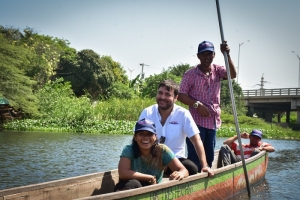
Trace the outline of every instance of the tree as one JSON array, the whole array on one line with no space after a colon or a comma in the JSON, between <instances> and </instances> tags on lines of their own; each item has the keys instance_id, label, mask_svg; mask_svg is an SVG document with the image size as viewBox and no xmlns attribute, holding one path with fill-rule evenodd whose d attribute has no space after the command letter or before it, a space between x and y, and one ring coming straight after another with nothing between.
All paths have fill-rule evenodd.
<instances>
[{"instance_id":1,"label":"tree","mask_svg":"<svg viewBox=\"0 0 300 200\"><path fill-rule=\"evenodd\" d=\"M168 70L170 73L178 77L182 77L187 70L191 68L192 67L188 64L181 64L177 65L172 66L174 67L169 67Z\"/></svg>"},{"instance_id":2,"label":"tree","mask_svg":"<svg viewBox=\"0 0 300 200\"><path fill-rule=\"evenodd\" d=\"M33 86L37 83L26 76L22 68L28 66L28 62L27 57L30 57L31 53L28 49L20 46L16 46L11 40L7 40L1 33L0 35L0 72L0 95L4 97L9 100L11 106L12 106L16 109L22 109L27 115L32 116L38 116L38 107L37 105L38 101L36 97L33 93Z\"/></svg>"},{"instance_id":3,"label":"tree","mask_svg":"<svg viewBox=\"0 0 300 200\"><path fill-rule=\"evenodd\" d=\"M53 81L49 81L43 88L38 91L37 95L39 99L40 105L40 112L43 118L47 120L52 120L59 121L55 123L62 123L67 126L72 126L77 121L84 121L87 119L91 119L92 115L92 109L90 101L87 97L83 96L78 98L74 95L73 91L69 82L65 82L62 77Z\"/></svg>"},{"instance_id":4,"label":"tree","mask_svg":"<svg viewBox=\"0 0 300 200\"><path fill-rule=\"evenodd\" d=\"M116 82L109 88L108 89L106 94L105 99L113 98L124 99L131 99L138 96L139 95L135 94L134 88L129 88L127 84L124 84L120 82Z\"/></svg>"},{"instance_id":5,"label":"tree","mask_svg":"<svg viewBox=\"0 0 300 200\"><path fill-rule=\"evenodd\" d=\"M82 73L80 74L82 82L82 89L84 89L91 95L93 99L97 99L100 95L105 95L107 91L106 91L114 82L114 75L110 69L109 70L109 66L105 60L101 60L99 55L93 51L91 50L83 50L79 52L78 51L79 62L79 66Z\"/></svg>"},{"instance_id":6,"label":"tree","mask_svg":"<svg viewBox=\"0 0 300 200\"><path fill-rule=\"evenodd\" d=\"M37 82L36 89L41 88L55 73L60 56L63 52L69 50L69 42L66 40L38 34L32 29L27 27L22 32L18 29L13 28L0 26L0 33L9 41L13 44L21 47L26 48L32 53L27 55L27 64L19 66L21 70L23 70L26 76L28 76L33 79Z\"/></svg>"},{"instance_id":7,"label":"tree","mask_svg":"<svg viewBox=\"0 0 300 200\"><path fill-rule=\"evenodd\" d=\"M229 87L228 80L226 80L221 82L220 104L220 106L224 112L231 114L233 114L231 99L230 91ZM242 100L243 95L242 88L237 84L235 80L232 80L232 83L233 95L235 99L235 104L237 113L240 115L245 115L246 111L245 103L244 100Z\"/></svg>"},{"instance_id":8,"label":"tree","mask_svg":"<svg viewBox=\"0 0 300 200\"><path fill-rule=\"evenodd\" d=\"M145 97L152 98L156 96L158 88L159 83L163 81L164 80L170 79L173 80L178 83L181 81L181 77L178 77L172 74L168 71L165 71L160 74L156 75L151 75L151 76L146 78L142 85L141 92L142 96Z\"/></svg>"},{"instance_id":9,"label":"tree","mask_svg":"<svg viewBox=\"0 0 300 200\"><path fill-rule=\"evenodd\" d=\"M55 74L52 79L53 81L57 79L62 77L66 82L70 82L73 90L76 95L76 96L80 96L83 89L82 90L82 85L80 73L81 73L79 63L78 65L79 59L76 49L68 48L60 55L60 60L59 58L58 66L55 71Z\"/></svg>"},{"instance_id":10,"label":"tree","mask_svg":"<svg viewBox=\"0 0 300 200\"><path fill-rule=\"evenodd\" d=\"M106 63L109 69L111 69L114 75L114 78L116 82L120 82L124 84L128 83L128 78L126 74L126 72L123 68L120 63L113 61L111 57L109 56L101 56L101 60L104 60Z\"/></svg>"},{"instance_id":11,"label":"tree","mask_svg":"<svg viewBox=\"0 0 300 200\"><path fill-rule=\"evenodd\" d=\"M38 86L42 87L47 81L51 79L55 74L61 54L65 51L67 51L72 48L68 47L69 43L67 40L60 39L58 38L54 38L50 36L40 35L36 33L30 28L26 28L24 31L24 36L21 41L27 48L34 52L34 56L29 58L31 63L29 67L24 69L27 76L31 77L38 82Z\"/></svg>"},{"instance_id":12,"label":"tree","mask_svg":"<svg viewBox=\"0 0 300 200\"><path fill-rule=\"evenodd\" d=\"M116 82L115 75L111 69L110 61L109 63L107 57L101 59L99 55L93 51L87 49L76 53L72 50L64 52L60 59L59 66L56 71L56 77L63 77L66 81L70 81L73 89L76 96L81 96L87 94L93 99L95 100L99 98L107 98L108 94L107 93L109 88Z\"/></svg>"},{"instance_id":13,"label":"tree","mask_svg":"<svg viewBox=\"0 0 300 200\"><path fill-rule=\"evenodd\" d=\"M20 41L24 36L20 30L18 29L16 29L12 27L5 27L0 25L0 33L2 36L4 38L11 43L12 43L16 44L15 43Z\"/></svg>"}]
</instances>

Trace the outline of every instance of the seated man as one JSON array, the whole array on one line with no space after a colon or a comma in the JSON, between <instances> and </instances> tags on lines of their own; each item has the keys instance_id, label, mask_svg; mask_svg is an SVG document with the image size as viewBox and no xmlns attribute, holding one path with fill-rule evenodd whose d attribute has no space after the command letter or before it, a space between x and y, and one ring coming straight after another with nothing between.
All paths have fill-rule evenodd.
<instances>
[{"instance_id":1,"label":"seated man","mask_svg":"<svg viewBox=\"0 0 300 200\"><path fill-rule=\"evenodd\" d=\"M190 113L188 110L180 106L176 105L176 103L178 96L178 90L179 88L176 82L172 80L164 80L158 85L158 89L156 97L156 102L158 103L144 109L140 115L139 119L147 118L151 120L155 123L157 136L162 144L164 144L169 147L184 166L188 171L190 176L196 174L201 171L208 172L209 177L213 176L214 174L207 162L205 153L202 141L200 137L199 130ZM200 165L199 169L194 162L186 158L186 137L188 137L193 145L197 154ZM165 174L171 174L172 172L171 168L166 168Z\"/></svg>"},{"instance_id":2,"label":"seated man","mask_svg":"<svg viewBox=\"0 0 300 200\"><path fill-rule=\"evenodd\" d=\"M223 142L223 144L219 152L219 154L217 166L218 168L232 164L241 161L241 154L239 146L239 144L234 141L238 139L237 135L236 135L232 137ZM261 151L264 150L268 152L273 152L276 150L269 144L261 141L263 133L261 131L257 130L252 130L252 131L249 136L249 134L245 132L241 133L241 138L248 139L249 137L250 143L251 144L242 144L244 154L244 158L246 159L257 154Z\"/></svg>"}]
</instances>

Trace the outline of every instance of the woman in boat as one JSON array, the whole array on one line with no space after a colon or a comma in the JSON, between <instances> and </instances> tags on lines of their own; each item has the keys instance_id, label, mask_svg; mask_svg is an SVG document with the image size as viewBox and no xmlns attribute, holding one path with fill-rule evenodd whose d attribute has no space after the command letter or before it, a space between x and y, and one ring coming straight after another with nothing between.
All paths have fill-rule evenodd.
<instances>
[{"instance_id":1,"label":"woman in boat","mask_svg":"<svg viewBox=\"0 0 300 200\"><path fill-rule=\"evenodd\" d=\"M158 140L156 136L156 130L154 122L150 120L146 119L142 119L136 123L135 127L134 136L132 140L132 144L125 146L120 156L120 159L118 167L119 177L119 183L115 186L115 191L135 188L161 183L163 176L165 167L168 166L173 172L169 177L170 180L181 180L189 175L187 170L178 159L174 154L166 145L162 144L158 144Z\"/></svg>"}]
</instances>

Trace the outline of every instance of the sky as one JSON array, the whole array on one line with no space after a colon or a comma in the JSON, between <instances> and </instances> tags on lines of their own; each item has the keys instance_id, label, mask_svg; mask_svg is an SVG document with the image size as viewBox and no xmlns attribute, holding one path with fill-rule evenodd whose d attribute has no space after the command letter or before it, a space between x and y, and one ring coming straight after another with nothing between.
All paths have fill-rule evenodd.
<instances>
[{"instance_id":1,"label":"sky","mask_svg":"<svg viewBox=\"0 0 300 200\"><path fill-rule=\"evenodd\" d=\"M211 41L215 46L216 55L213 63L225 66L224 55L220 52L221 34L218 18L218 14L215 0L88 0L0 0L0 26L18 28L22 30L27 27L31 28L39 34L65 39L70 42L70 46L78 51L85 49L90 49L102 56L110 56L126 70L129 80L134 78L143 71L146 77L160 73L165 69L181 64L197 65L199 61L196 56L198 44L205 40ZM259 89L261 85L261 79L263 76L263 87L267 89L284 88L294 88L298 87L300 76L300 49L300 0L219 0L220 10L224 37L230 48L230 56L238 69L238 82L243 90ZM145 64L142 69L141 63Z\"/></svg>"}]
</instances>

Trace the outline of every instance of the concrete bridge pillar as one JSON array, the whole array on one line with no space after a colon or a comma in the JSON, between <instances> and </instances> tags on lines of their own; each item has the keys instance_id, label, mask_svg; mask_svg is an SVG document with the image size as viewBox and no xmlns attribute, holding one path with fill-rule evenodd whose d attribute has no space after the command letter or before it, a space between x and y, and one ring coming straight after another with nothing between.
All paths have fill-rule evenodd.
<instances>
[{"instance_id":1,"label":"concrete bridge pillar","mask_svg":"<svg viewBox=\"0 0 300 200\"><path fill-rule=\"evenodd\" d=\"M250 117L255 117L253 116L254 114L254 107L250 106L252 107L248 107L248 111L246 115Z\"/></svg>"},{"instance_id":2,"label":"concrete bridge pillar","mask_svg":"<svg viewBox=\"0 0 300 200\"><path fill-rule=\"evenodd\" d=\"M286 123L290 123L290 110L287 110L286 113Z\"/></svg>"},{"instance_id":3,"label":"concrete bridge pillar","mask_svg":"<svg viewBox=\"0 0 300 200\"><path fill-rule=\"evenodd\" d=\"M281 118L282 114L280 113L278 113L277 118L278 123L281 123Z\"/></svg>"},{"instance_id":4,"label":"concrete bridge pillar","mask_svg":"<svg viewBox=\"0 0 300 200\"><path fill-rule=\"evenodd\" d=\"M265 116L265 120L268 122L272 122L273 112L273 110L269 109L267 111L266 109Z\"/></svg>"},{"instance_id":5,"label":"concrete bridge pillar","mask_svg":"<svg viewBox=\"0 0 300 200\"><path fill-rule=\"evenodd\" d=\"M297 107L297 125L300 125L300 107Z\"/></svg>"}]
</instances>

